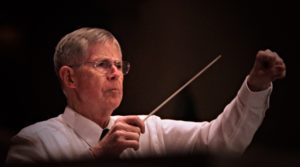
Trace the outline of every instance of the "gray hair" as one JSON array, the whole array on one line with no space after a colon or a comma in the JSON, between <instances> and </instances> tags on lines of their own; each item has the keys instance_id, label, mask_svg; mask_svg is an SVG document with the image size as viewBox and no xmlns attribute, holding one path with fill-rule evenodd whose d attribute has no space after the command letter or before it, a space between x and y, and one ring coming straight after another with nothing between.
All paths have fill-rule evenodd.
<instances>
[{"instance_id":1,"label":"gray hair","mask_svg":"<svg viewBox=\"0 0 300 167\"><path fill-rule=\"evenodd\" d=\"M90 45L97 43L103 43L109 40L114 40L117 45L120 49L120 46L113 34L108 31L104 29L98 28L93 28L85 27L74 31L64 36L59 42L56 47L54 55L54 66L56 74L58 74L59 70L63 65L67 65L78 64L87 59L89 55L89 51L88 50Z\"/></svg>"}]
</instances>

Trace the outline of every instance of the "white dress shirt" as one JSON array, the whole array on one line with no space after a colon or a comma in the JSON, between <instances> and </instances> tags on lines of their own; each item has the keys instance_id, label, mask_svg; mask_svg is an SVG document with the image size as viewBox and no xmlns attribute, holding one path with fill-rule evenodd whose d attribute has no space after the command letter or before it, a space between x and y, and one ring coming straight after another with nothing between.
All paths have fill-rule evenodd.
<instances>
[{"instance_id":1,"label":"white dress shirt","mask_svg":"<svg viewBox=\"0 0 300 167\"><path fill-rule=\"evenodd\" d=\"M267 90L256 92L250 91L246 83L247 77L237 94L237 95L224 109L224 111L215 119L209 122L192 122L176 120L161 119L157 116L150 116L145 123L145 133L140 135L140 148L136 151L132 149L125 149L119 157L125 158L153 156L160 156L174 154L182 154L202 151L224 153L242 153L250 143L256 131L262 122L266 111L269 105L269 99L272 89L272 84ZM7 163L28 162L71 160L76 160L84 158L93 158L89 150L89 148L95 145L98 141L103 129L94 122L82 116L68 107L66 107L64 113L56 117L45 121L39 122L24 128L18 134L12 138L12 144L7 156ZM112 126L115 120L122 116L111 116L108 128ZM146 116L139 116L142 118Z\"/></svg>"}]
</instances>

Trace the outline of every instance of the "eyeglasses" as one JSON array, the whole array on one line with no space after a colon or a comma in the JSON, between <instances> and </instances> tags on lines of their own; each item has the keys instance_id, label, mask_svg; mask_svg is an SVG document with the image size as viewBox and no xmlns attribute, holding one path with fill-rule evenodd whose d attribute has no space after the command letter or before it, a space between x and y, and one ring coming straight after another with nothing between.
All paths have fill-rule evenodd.
<instances>
[{"instance_id":1,"label":"eyeglasses","mask_svg":"<svg viewBox=\"0 0 300 167\"><path fill-rule=\"evenodd\" d=\"M113 65L120 71L121 71L123 75L124 75L128 74L130 67L130 63L127 61L113 61L108 59L104 59L104 60L95 61L91 61L85 62L81 64L75 65L70 65L70 67L78 67L84 64L88 64L93 65L91 66L95 68L100 72L105 74L107 73L111 70Z\"/></svg>"}]
</instances>

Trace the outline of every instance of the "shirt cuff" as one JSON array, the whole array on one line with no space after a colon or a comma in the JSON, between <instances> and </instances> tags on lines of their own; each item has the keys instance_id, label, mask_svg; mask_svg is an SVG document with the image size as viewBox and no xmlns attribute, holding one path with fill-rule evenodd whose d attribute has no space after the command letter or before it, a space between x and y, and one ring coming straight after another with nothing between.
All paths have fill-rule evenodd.
<instances>
[{"instance_id":1,"label":"shirt cuff","mask_svg":"<svg viewBox=\"0 0 300 167\"><path fill-rule=\"evenodd\" d=\"M268 108L269 106L269 101L271 93L273 88L273 84L271 82L271 84L267 89L260 91L251 91L247 84L247 83L249 76L247 76L242 85L238 93L238 97L244 102L244 104L248 105L251 107L259 108L264 107Z\"/></svg>"}]
</instances>

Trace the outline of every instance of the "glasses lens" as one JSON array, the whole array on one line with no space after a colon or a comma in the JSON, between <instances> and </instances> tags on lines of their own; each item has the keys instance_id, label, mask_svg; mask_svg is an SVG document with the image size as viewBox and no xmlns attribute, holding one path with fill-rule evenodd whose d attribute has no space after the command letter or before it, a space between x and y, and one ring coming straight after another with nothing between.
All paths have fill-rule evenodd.
<instances>
[{"instance_id":1,"label":"glasses lens","mask_svg":"<svg viewBox=\"0 0 300 167\"><path fill-rule=\"evenodd\" d=\"M123 61L122 64L122 69L123 75L129 74L128 73L130 69L130 63L126 61Z\"/></svg>"},{"instance_id":2,"label":"glasses lens","mask_svg":"<svg viewBox=\"0 0 300 167\"><path fill-rule=\"evenodd\" d=\"M86 62L83 64L92 64L98 71L102 73L107 73L110 69L111 71L112 66L114 66L125 75L128 74L130 67L130 63L127 61L114 62L114 64L112 61L108 60L101 60L103 61L90 62ZM82 64L78 65L70 65L70 67L78 67Z\"/></svg>"}]
</instances>

